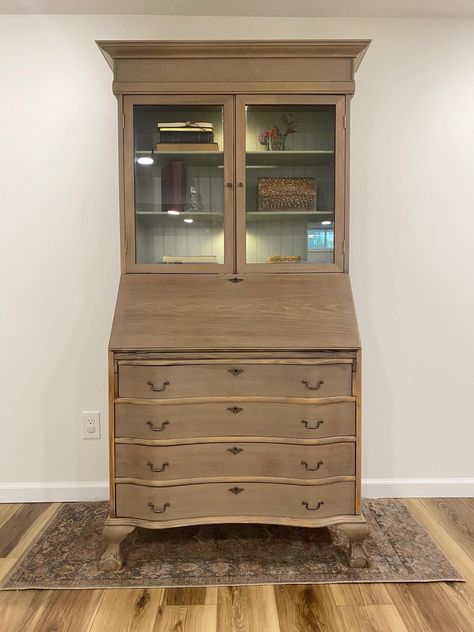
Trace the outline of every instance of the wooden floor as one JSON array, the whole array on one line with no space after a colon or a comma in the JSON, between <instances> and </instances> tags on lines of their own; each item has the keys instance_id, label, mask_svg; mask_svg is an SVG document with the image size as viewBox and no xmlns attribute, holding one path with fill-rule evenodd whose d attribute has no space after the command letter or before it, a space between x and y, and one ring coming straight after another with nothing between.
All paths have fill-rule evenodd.
<instances>
[{"instance_id":1,"label":"wooden floor","mask_svg":"<svg viewBox=\"0 0 474 632\"><path fill-rule=\"evenodd\" d=\"M0 632L319 632L474 632L474 499L405 500L409 509L431 534L445 554L466 579L466 583L400 584L363 584L308 586L280 586L201 588L190 589L38 591L0 592ZM0 505L0 580L12 566L58 506L49 504Z\"/></svg>"}]
</instances>

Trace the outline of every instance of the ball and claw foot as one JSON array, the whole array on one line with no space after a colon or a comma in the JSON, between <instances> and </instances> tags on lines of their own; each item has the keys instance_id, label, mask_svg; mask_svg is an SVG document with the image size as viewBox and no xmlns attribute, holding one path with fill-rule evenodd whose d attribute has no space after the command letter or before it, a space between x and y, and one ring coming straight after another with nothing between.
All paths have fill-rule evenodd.
<instances>
[{"instance_id":1,"label":"ball and claw foot","mask_svg":"<svg viewBox=\"0 0 474 632\"><path fill-rule=\"evenodd\" d=\"M124 560L120 548L121 543L127 535L134 531L134 527L124 526L105 526L103 533L107 547L100 560L98 566L100 571L115 571L120 570L123 566Z\"/></svg>"},{"instance_id":2,"label":"ball and claw foot","mask_svg":"<svg viewBox=\"0 0 474 632\"><path fill-rule=\"evenodd\" d=\"M346 554L348 565L353 568L365 568L369 566L369 560L363 548L362 543L368 535L369 530L366 524L344 524L339 526L339 527L347 537L349 541L349 546Z\"/></svg>"}]
</instances>

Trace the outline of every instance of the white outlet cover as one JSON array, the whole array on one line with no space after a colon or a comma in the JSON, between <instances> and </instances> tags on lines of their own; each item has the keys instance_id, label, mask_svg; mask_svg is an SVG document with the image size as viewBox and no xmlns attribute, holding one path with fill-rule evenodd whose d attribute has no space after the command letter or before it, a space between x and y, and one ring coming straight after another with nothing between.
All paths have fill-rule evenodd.
<instances>
[{"instance_id":1,"label":"white outlet cover","mask_svg":"<svg viewBox=\"0 0 474 632\"><path fill-rule=\"evenodd\" d=\"M100 411L82 411L81 417L82 419L81 429L82 439L100 439Z\"/></svg>"}]
</instances>

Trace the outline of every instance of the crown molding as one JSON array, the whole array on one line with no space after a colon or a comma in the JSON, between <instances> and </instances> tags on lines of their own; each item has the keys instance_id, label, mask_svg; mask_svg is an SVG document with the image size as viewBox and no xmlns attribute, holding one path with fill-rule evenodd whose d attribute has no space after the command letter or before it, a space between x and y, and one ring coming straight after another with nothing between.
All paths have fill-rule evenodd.
<instances>
[{"instance_id":1,"label":"crown molding","mask_svg":"<svg viewBox=\"0 0 474 632\"><path fill-rule=\"evenodd\" d=\"M99 40L95 42L102 52L110 67L114 69L114 61L118 59L180 59L269 58L353 58L354 72L358 68L372 40L227 40L201 40L137 41Z\"/></svg>"}]
</instances>

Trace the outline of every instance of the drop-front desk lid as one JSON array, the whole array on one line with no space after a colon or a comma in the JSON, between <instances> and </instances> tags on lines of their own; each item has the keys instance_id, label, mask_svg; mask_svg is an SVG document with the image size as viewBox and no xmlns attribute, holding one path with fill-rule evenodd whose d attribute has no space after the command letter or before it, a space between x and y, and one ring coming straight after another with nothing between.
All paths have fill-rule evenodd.
<instances>
[{"instance_id":1,"label":"drop-front desk lid","mask_svg":"<svg viewBox=\"0 0 474 632\"><path fill-rule=\"evenodd\" d=\"M235 283L230 281L236 275L204 274L127 274L121 278L109 348L113 350L136 351L145 350L158 351L285 350L352 350L360 347L357 324L349 278L346 274L248 274L239 276L243 281Z\"/></svg>"}]
</instances>

